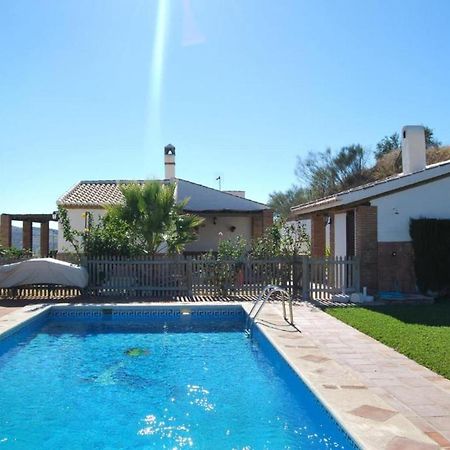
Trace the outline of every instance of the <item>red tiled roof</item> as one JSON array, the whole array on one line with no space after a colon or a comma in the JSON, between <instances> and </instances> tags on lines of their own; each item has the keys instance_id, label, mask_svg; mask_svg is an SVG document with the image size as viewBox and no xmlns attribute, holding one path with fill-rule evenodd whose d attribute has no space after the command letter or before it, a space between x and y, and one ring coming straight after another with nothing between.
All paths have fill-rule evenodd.
<instances>
[{"instance_id":1,"label":"red tiled roof","mask_svg":"<svg viewBox=\"0 0 450 450\"><path fill-rule=\"evenodd\" d=\"M82 181L78 183L58 199L57 203L66 206L101 206L119 204L123 201L123 196L119 188L120 183L126 183L126 181L112 181L106 180L104 181Z\"/></svg>"},{"instance_id":2,"label":"red tiled roof","mask_svg":"<svg viewBox=\"0 0 450 450\"><path fill-rule=\"evenodd\" d=\"M229 211L254 212L269 209L266 205L229 193L211 188L188 181L180 179L176 179L177 186L176 191L176 197L180 201L188 197L189 201L185 209L188 211ZM58 199L57 204L67 207L89 207L100 208L109 205L119 204L123 202L123 196L120 189L121 184L133 183L144 184L147 180L100 180L96 181L81 181L74 186L62 196ZM163 183L169 180L158 180Z\"/></svg>"}]
</instances>

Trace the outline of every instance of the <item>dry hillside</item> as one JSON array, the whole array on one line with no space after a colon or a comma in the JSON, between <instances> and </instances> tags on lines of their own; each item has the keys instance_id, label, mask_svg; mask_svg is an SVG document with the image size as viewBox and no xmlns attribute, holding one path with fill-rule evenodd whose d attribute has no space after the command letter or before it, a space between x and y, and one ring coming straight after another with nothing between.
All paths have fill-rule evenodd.
<instances>
[{"instance_id":1,"label":"dry hillside","mask_svg":"<svg viewBox=\"0 0 450 450\"><path fill-rule=\"evenodd\" d=\"M375 165L371 170L371 177L373 181L386 178L402 171L402 167L400 150L395 150L385 155L377 161ZM443 161L450 160L450 146L444 146L446 147L431 148L427 149L427 154L426 156L427 164L432 164Z\"/></svg>"}]
</instances>

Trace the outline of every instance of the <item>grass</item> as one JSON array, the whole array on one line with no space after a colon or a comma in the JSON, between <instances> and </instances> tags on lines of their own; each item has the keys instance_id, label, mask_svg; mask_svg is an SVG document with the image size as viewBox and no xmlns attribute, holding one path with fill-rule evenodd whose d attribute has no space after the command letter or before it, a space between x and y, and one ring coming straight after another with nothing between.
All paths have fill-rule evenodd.
<instances>
[{"instance_id":1,"label":"grass","mask_svg":"<svg viewBox=\"0 0 450 450\"><path fill-rule=\"evenodd\" d=\"M450 300L442 300L432 305L389 305L377 307L365 307L327 308L326 312L353 327L383 343L450 380Z\"/></svg>"}]
</instances>

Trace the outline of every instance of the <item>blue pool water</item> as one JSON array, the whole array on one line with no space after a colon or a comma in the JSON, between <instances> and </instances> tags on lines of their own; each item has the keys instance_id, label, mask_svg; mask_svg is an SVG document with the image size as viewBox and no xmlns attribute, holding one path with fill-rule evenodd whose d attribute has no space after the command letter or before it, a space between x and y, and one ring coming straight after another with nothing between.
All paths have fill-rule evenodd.
<instances>
[{"instance_id":1,"label":"blue pool water","mask_svg":"<svg viewBox=\"0 0 450 450\"><path fill-rule=\"evenodd\" d=\"M0 448L29 449L182 449L333 449L356 448L347 436L277 353L263 335L257 332L252 341L243 334L243 316L233 318L196 319L192 317L169 321L163 318L114 320L102 318L87 319L51 317L0 341Z\"/></svg>"}]
</instances>

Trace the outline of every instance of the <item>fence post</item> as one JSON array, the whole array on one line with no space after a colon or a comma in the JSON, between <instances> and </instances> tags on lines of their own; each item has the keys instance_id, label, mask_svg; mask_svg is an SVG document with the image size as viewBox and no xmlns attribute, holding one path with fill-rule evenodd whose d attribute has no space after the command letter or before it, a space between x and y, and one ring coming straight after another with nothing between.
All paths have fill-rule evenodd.
<instances>
[{"instance_id":1,"label":"fence post","mask_svg":"<svg viewBox=\"0 0 450 450\"><path fill-rule=\"evenodd\" d=\"M354 267L354 279L355 289L358 294L360 291L360 261L359 257L354 257L353 261Z\"/></svg>"},{"instance_id":2,"label":"fence post","mask_svg":"<svg viewBox=\"0 0 450 450\"><path fill-rule=\"evenodd\" d=\"M350 259L347 259L341 256L339 260L343 269L343 279L342 290L341 294L346 295L348 282L349 278L348 273L351 267L349 263Z\"/></svg>"},{"instance_id":3,"label":"fence post","mask_svg":"<svg viewBox=\"0 0 450 450\"><path fill-rule=\"evenodd\" d=\"M309 300L310 298L310 266L309 261L310 257L306 256L302 256L302 272L303 270L302 277L302 286L303 290L302 295L303 300Z\"/></svg>"},{"instance_id":4,"label":"fence post","mask_svg":"<svg viewBox=\"0 0 450 450\"><path fill-rule=\"evenodd\" d=\"M300 297L301 293L301 275L302 277L301 271L302 263L298 256L294 254L292 261L292 294L295 298L296 296Z\"/></svg>"},{"instance_id":5,"label":"fence post","mask_svg":"<svg viewBox=\"0 0 450 450\"><path fill-rule=\"evenodd\" d=\"M193 294L193 285L192 280L193 262L191 257L187 257L189 258L185 261L186 263L186 270L187 286L188 296L192 296Z\"/></svg>"}]
</instances>

